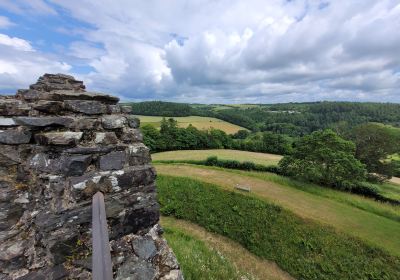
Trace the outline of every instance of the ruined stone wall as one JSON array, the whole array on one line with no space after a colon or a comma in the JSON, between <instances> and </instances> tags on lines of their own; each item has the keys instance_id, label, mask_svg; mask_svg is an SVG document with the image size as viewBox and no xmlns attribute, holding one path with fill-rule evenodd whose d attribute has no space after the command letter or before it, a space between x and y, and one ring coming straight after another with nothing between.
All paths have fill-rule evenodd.
<instances>
[{"instance_id":1,"label":"ruined stone wall","mask_svg":"<svg viewBox=\"0 0 400 280\"><path fill-rule=\"evenodd\" d=\"M91 279L91 196L98 191L104 192L109 229L114 274L116 279L181 279L178 263L164 239L160 238L159 215L155 186L155 170L150 164L149 150L142 142L138 119L129 114L129 108L117 105L119 99L109 95L86 92L83 83L70 76L45 74L27 90L19 90L15 96L0 96L0 279Z\"/></svg>"}]
</instances>

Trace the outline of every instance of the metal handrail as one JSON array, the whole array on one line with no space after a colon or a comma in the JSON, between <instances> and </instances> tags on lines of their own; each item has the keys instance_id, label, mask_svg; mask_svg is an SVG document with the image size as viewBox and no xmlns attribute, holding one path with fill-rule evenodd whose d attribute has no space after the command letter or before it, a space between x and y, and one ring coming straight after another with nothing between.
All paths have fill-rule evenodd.
<instances>
[{"instance_id":1,"label":"metal handrail","mask_svg":"<svg viewBox=\"0 0 400 280\"><path fill-rule=\"evenodd\" d=\"M109 239L106 216L104 198L103 194L101 192L97 192L93 197L92 202L92 244L93 248L92 257L92 280L112 280L113 278L111 256L109 244Z\"/></svg>"}]
</instances>

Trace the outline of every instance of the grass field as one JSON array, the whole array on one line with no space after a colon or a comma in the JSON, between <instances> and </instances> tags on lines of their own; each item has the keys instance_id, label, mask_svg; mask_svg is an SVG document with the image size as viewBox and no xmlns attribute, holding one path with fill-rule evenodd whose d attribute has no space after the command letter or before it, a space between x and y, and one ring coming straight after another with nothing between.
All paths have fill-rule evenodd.
<instances>
[{"instance_id":1,"label":"grass field","mask_svg":"<svg viewBox=\"0 0 400 280\"><path fill-rule=\"evenodd\" d=\"M254 255L248 251L239 244L223 236L210 232L199 226L190 222L169 217L161 217L161 224L165 230L164 238L165 237L177 256L186 279L235 279L286 280L293 279L290 275L280 269L275 263L264 260ZM214 275L217 273L222 273L225 275ZM199 251L198 247L202 248Z\"/></svg>"},{"instance_id":2,"label":"grass field","mask_svg":"<svg viewBox=\"0 0 400 280\"><path fill-rule=\"evenodd\" d=\"M373 245L333 228L311 220L302 218L274 203L251 195L221 189L220 185L210 184L203 181L187 177L159 175L157 181L160 210L162 214L190 221L210 231L227 237L239 243L254 254L262 258L276 262L280 267L297 279L314 280L328 280L347 279L351 280L368 279L372 280L391 279L400 279L400 258L393 256ZM397 238L393 234L388 234L387 238Z\"/></svg>"},{"instance_id":3,"label":"grass field","mask_svg":"<svg viewBox=\"0 0 400 280\"><path fill-rule=\"evenodd\" d=\"M303 218L311 219L320 223L332 226L341 231L360 238L397 256L400 256L400 238L396 238L400 230L400 207L383 204L366 198L337 191L294 181L290 179L273 174L241 171L198 166L182 165L155 164L158 173L163 175L184 176L215 184L233 192L235 184L251 186L251 194L282 206Z\"/></svg>"},{"instance_id":4,"label":"grass field","mask_svg":"<svg viewBox=\"0 0 400 280\"><path fill-rule=\"evenodd\" d=\"M248 161L253 162L257 164L268 165L277 164L282 157L283 156L271 154L251 152L234 150L224 149L212 149L210 150L190 150L172 151L157 153L152 154L153 161L174 160L204 160L211 156L216 156L220 159L229 160L236 160L241 162Z\"/></svg>"},{"instance_id":5,"label":"grass field","mask_svg":"<svg viewBox=\"0 0 400 280\"><path fill-rule=\"evenodd\" d=\"M240 130L247 130L247 129L231 123L215 118L208 117L192 116L187 117L173 117L178 123L179 127L186 128L190 123L195 127L200 130L207 130L211 128L219 129L229 134L233 134ZM152 125L157 128L160 128L160 123L163 117L157 116L143 116L139 115L137 116L140 120L142 125L148 124Z\"/></svg>"}]
</instances>

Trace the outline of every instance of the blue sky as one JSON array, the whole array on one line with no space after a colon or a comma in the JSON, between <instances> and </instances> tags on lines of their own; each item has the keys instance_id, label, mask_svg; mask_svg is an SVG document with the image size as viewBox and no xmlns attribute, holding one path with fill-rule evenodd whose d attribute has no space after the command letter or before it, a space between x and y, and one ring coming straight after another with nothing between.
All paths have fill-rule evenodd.
<instances>
[{"instance_id":1,"label":"blue sky","mask_svg":"<svg viewBox=\"0 0 400 280\"><path fill-rule=\"evenodd\" d=\"M124 100L165 100L206 103L265 103L334 100L400 102L400 2L392 0L325 1L313 0L246 0L201 0L183 1L82 0L78 2L66 0L0 0L0 93L14 93L17 88L26 88L44 73L68 73L84 81L89 90L111 93L119 96Z\"/></svg>"}]
</instances>

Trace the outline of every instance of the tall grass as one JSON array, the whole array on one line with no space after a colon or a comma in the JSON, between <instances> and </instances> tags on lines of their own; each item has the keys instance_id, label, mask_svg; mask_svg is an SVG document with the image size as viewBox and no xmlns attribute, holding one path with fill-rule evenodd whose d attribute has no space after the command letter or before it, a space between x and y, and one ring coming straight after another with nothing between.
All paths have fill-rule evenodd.
<instances>
[{"instance_id":1,"label":"tall grass","mask_svg":"<svg viewBox=\"0 0 400 280\"><path fill-rule=\"evenodd\" d=\"M279 207L256 198L222 190L216 186L188 178L165 176L159 176L157 180L161 210L164 215L170 215L191 221L211 231L224 235L241 244L253 253L261 257L274 261L283 269L298 279L377 279L400 279L400 259L357 239L336 231L329 227L310 221L299 218L290 212Z\"/></svg>"},{"instance_id":2,"label":"tall grass","mask_svg":"<svg viewBox=\"0 0 400 280\"><path fill-rule=\"evenodd\" d=\"M206 280L213 279L217 280L222 279L242 279L240 278L246 274L241 273L232 265L228 259L227 259L217 251L210 248L202 241L191 236L179 229L168 226L163 228L165 229L164 235L175 254L179 262L184 275L185 279L190 280Z\"/></svg>"}]
</instances>

